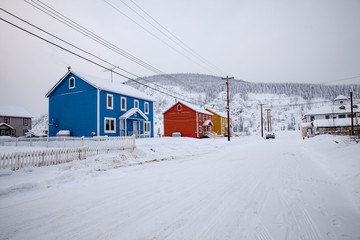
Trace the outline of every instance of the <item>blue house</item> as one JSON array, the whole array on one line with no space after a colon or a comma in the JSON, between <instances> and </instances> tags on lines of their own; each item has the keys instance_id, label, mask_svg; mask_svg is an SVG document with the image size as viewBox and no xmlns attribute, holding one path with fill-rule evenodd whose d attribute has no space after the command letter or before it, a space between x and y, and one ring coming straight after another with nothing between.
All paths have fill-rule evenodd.
<instances>
[{"instance_id":1,"label":"blue house","mask_svg":"<svg viewBox=\"0 0 360 240\"><path fill-rule=\"evenodd\" d=\"M55 136L60 130L69 130L71 136L81 137L100 136L116 136L147 135L153 137L153 99L145 94L134 88L124 84L111 82L94 77L81 73L76 73L69 67L67 72L46 95L49 100L49 136Z\"/></svg>"}]
</instances>

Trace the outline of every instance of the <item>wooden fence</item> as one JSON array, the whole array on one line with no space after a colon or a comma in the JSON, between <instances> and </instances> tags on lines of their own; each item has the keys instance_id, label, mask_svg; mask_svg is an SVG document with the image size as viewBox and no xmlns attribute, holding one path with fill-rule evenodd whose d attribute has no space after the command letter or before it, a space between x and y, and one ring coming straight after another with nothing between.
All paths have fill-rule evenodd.
<instances>
[{"instance_id":1,"label":"wooden fence","mask_svg":"<svg viewBox=\"0 0 360 240\"><path fill-rule=\"evenodd\" d=\"M59 164L69 162L75 160L79 160L86 159L87 157L119 150L130 149L135 149L135 137L128 137L120 139L126 143L119 144L119 139L114 139L114 141L108 139L105 144L102 142L98 142L98 146L93 145L74 148L69 148L49 149L34 151L23 152L19 152L7 154L0 154L0 169L6 169L17 170L21 168L33 166L46 166Z\"/></svg>"},{"instance_id":2,"label":"wooden fence","mask_svg":"<svg viewBox=\"0 0 360 240\"><path fill-rule=\"evenodd\" d=\"M99 147L101 146L106 148L117 147L133 147L135 144L135 137L129 136L131 137L91 137L87 138L83 137L84 138L78 137L55 137L33 138L6 138L0 139L0 146L33 147L59 148L75 148L87 146L90 147Z\"/></svg>"}]
</instances>

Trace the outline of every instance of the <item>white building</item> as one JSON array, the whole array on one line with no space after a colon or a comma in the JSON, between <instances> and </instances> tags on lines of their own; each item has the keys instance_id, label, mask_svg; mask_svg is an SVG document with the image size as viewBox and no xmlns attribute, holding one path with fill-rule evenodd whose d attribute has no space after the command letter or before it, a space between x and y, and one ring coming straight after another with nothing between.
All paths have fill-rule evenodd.
<instances>
[{"instance_id":1,"label":"white building","mask_svg":"<svg viewBox=\"0 0 360 240\"><path fill-rule=\"evenodd\" d=\"M350 101L346 96L340 95L334 99L333 104L314 109L306 113L303 118L303 123L301 124L302 132L303 136L312 135L318 133L331 133L335 132L340 133L348 133L349 129L351 129L351 110ZM353 122L355 127L359 128L360 120L360 110L357 104L353 103L353 110L354 118Z\"/></svg>"}]
</instances>

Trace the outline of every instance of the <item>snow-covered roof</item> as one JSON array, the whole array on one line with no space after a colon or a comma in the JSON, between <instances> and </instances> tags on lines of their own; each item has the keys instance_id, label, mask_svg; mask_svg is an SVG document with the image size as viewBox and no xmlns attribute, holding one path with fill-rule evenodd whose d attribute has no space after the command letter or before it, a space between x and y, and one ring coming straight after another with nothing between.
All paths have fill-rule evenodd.
<instances>
[{"instance_id":1,"label":"snow-covered roof","mask_svg":"<svg viewBox=\"0 0 360 240\"><path fill-rule=\"evenodd\" d=\"M93 76L83 73L79 72L75 72L71 70L48 92L46 96L49 96L52 91L59 85L62 80L66 78L67 75L71 73L77 76L86 82L98 89L99 89L128 96L134 97L140 99L151 101L153 102L154 100L153 98L138 90L132 87L122 83L117 83L97 77Z\"/></svg>"},{"instance_id":2,"label":"snow-covered roof","mask_svg":"<svg viewBox=\"0 0 360 240\"><path fill-rule=\"evenodd\" d=\"M15 129L13 127L8 124L4 123L0 123L0 127L5 126L11 129Z\"/></svg>"},{"instance_id":3,"label":"snow-covered roof","mask_svg":"<svg viewBox=\"0 0 360 240\"><path fill-rule=\"evenodd\" d=\"M343 95L341 95L337 96L334 100L347 100L348 98L347 97Z\"/></svg>"},{"instance_id":4,"label":"snow-covered roof","mask_svg":"<svg viewBox=\"0 0 360 240\"><path fill-rule=\"evenodd\" d=\"M211 120L210 119L206 120L203 124L203 126L208 126L209 125L213 126L213 124Z\"/></svg>"},{"instance_id":5,"label":"snow-covered roof","mask_svg":"<svg viewBox=\"0 0 360 240\"><path fill-rule=\"evenodd\" d=\"M32 118L32 116L27 110L22 107L18 106L6 106L0 105L0 116L17 117L21 117Z\"/></svg>"},{"instance_id":6,"label":"snow-covered roof","mask_svg":"<svg viewBox=\"0 0 360 240\"><path fill-rule=\"evenodd\" d=\"M212 113L205 110L205 109L193 104L187 102L179 101L177 102L180 103L188 107L197 112L206 114L210 115L214 115Z\"/></svg>"},{"instance_id":7,"label":"snow-covered roof","mask_svg":"<svg viewBox=\"0 0 360 240\"><path fill-rule=\"evenodd\" d=\"M133 108L129 110L118 118L121 119L127 119L133 115L133 114L138 113L139 113L147 122L148 118L139 108Z\"/></svg>"},{"instance_id":8,"label":"snow-covered roof","mask_svg":"<svg viewBox=\"0 0 360 240\"><path fill-rule=\"evenodd\" d=\"M303 116L311 115L315 115L332 114L347 114L351 112L350 105L351 104L346 104L348 105L344 105L345 109L341 109L340 106L336 105L327 106L323 106L319 108L316 108L312 109ZM360 111L360 109L356 108L353 108L353 112L355 113L359 113Z\"/></svg>"},{"instance_id":9,"label":"snow-covered roof","mask_svg":"<svg viewBox=\"0 0 360 240\"><path fill-rule=\"evenodd\" d=\"M351 118L343 118L341 119L323 119L315 120L313 121L313 125L316 127L340 127L351 126ZM355 126L357 124L357 120L355 118L354 122Z\"/></svg>"},{"instance_id":10,"label":"snow-covered roof","mask_svg":"<svg viewBox=\"0 0 360 240\"><path fill-rule=\"evenodd\" d=\"M137 98L145 100L154 101L154 99L142 92L130 86L120 83L116 83L89 75L87 74L75 72L71 71L71 72L89 83L95 87L104 90L112 92Z\"/></svg>"},{"instance_id":11,"label":"snow-covered roof","mask_svg":"<svg viewBox=\"0 0 360 240\"><path fill-rule=\"evenodd\" d=\"M213 109L207 108L208 111L212 112L212 113L217 115L223 118L227 118L227 114L222 112L214 111Z\"/></svg>"},{"instance_id":12,"label":"snow-covered roof","mask_svg":"<svg viewBox=\"0 0 360 240\"><path fill-rule=\"evenodd\" d=\"M312 122L304 122L302 123L301 124L302 129L303 128L308 127L312 127Z\"/></svg>"}]
</instances>

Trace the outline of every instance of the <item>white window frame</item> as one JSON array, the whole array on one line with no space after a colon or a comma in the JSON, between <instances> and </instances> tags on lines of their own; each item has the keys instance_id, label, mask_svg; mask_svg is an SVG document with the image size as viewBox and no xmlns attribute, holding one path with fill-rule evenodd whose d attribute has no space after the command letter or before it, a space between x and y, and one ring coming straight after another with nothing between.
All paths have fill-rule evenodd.
<instances>
[{"instance_id":1,"label":"white window frame","mask_svg":"<svg viewBox=\"0 0 360 240\"><path fill-rule=\"evenodd\" d=\"M121 109L121 111L126 111L126 104L127 100L126 102L126 97L121 97L120 103ZM124 99L124 106L125 104L124 108L122 103Z\"/></svg>"},{"instance_id":2,"label":"white window frame","mask_svg":"<svg viewBox=\"0 0 360 240\"><path fill-rule=\"evenodd\" d=\"M149 133L150 135L151 131L151 122L149 121L144 121L144 133ZM146 125L148 125L148 129L147 130Z\"/></svg>"},{"instance_id":3,"label":"white window frame","mask_svg":"<svg viewBox=\"0 0 360 240\"><path fill-rule=\"evenodd\" d=\"M116 133L116 118L112 118L106 117L104 119L104 132L107 133ZM111 130L107 130L106 128L106 124L107 120L112 121L114 121L114 128L113 130L109 129ZM110 127L111 128L111 124L109 121Z\"/></svg>"},{"instance_id":4,"label":"white window frame","mask_svg":"<svg viewBox=\"0 0 360 240\"><path fill-rule=\"evenodd\" d=\"M144 112L145 114L149 114L149 103L148 102L144 102Z\"/></svg>"},{"instance_id":5,"label":"white window frame","mask_svg":"<svg viewBox=\"0 0 360 240\"><path fill-rule=\"evenodd\" d=\"M139 108L139 100L134 100L134 108Z\"/></svg>"},{"instance_id":6,"label":"white window frame","mask_svg":"<svg viewBox=\"0 0 360 240\"><path fill-rule=\"evenodd\" d=\"M23 118L23 126L28 126L28 119L27 118Z\"/></svg>"},{"instance_id":7,"label":"white window frame","mask_svg":"<svg viewBox=\"0 0 360 240\"><path fill-rule=\"evenodd\" d=\"M108 94L107 93L106 98L107 109L113 109L114 107L114 103L113 105L114 101L113 102L114 97L113 94ZM111 97L111 106L109 106L109 97Z\"/></svg>"},{"instance_id":8,"label":"white window frame","mask_svg":"<svg viewBox=\"0 0 360 240\"><path fill-rule=\"evenodd\" d=\"M181 111L182 110L182 106L183 105L179 104L177 106L177 111Z\"/></svg>"},{"instance_id":9,"label":"white window frame","mask_svg":"<svg viewBox=\"0 0 360 240\"><path fill-rule=\"evenodd\" d=\"M202 133L202 126L199 126L199 133Z\"/></svg>"},{"instance_id":10,"label":"white window frame","mask_svg":"<svg viewBox=\"0 0 360 240\"><path fill-rule=\"evenodd\" d=\"M76 78L72 77L70 78L69 79L69 89L71 89L75 88L75 79ZM71 87L71 80L73 80L73 87Z\"/></svg>"}]
</instances>

